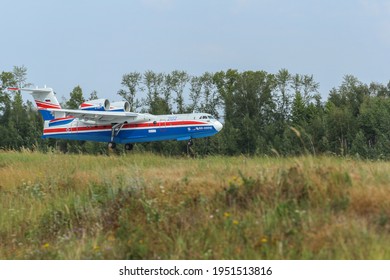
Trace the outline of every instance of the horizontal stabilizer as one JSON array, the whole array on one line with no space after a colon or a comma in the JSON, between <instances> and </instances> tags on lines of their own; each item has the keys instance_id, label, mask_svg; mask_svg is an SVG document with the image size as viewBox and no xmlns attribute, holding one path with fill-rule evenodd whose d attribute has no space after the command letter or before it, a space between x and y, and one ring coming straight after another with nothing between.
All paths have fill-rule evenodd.
<instances>
[{"instance_id":1,"label":"horizontal stabilizer","mask_svg":"<svg viewBox=\"0 0 390 280\"><path fill-rule=\"evenodd\" d=\"M44 93L48 93L53 92L53 89L51 88L37 88L33 89L31 88L20 88L14 87L10 87L6 89L9 89L7 90L14 91L25 91L35 93L33 92L40 93L38 92Z\"/></svg>"},{"instance_id":2,"label":"horizontal stabilizer","mask_svg":"<svg viewBox=\"0 0 390 280\"><path fill-rule=\"evenodd\" d=\"M38 109L40 112L44 120L50 120L54 119L54 116L48 111L55 109L61 109L61 106L56 97L52 88L34 88L36 89L28 88L23 88L11 87L7 89L13 91L25 91L30 92L33 97Z\"/></svg>"}]
</instances>

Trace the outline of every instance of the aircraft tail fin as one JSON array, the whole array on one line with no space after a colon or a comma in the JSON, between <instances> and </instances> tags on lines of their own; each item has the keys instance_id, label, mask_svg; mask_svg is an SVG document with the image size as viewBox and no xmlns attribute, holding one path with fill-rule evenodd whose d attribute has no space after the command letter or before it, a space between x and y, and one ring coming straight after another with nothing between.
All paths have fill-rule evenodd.
<instances>
[{"instance_id":1,"label":"aircraft tail fin","mask_svg":"<svg viewBox=\"0 0 390 280\"><path fill-rule=\"evenodd\" d=\"M53 90L53 89L44 87L46 88L38 88L34 89L26 88L8 88L8 90L18 91L19 90L23 91L27 91L31 93L34 99L38 109L42 116L45 121L54 119L53 115L50 111L50 109L61 109L61 106L57 99Z\"/></svg>"}]
</instances>

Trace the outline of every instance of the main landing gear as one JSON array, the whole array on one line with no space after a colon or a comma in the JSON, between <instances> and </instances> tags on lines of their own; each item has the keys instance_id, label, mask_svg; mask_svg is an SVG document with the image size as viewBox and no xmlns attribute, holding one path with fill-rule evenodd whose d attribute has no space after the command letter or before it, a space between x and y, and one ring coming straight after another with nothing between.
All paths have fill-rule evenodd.
<instances>
[{"instance_id":1,"label":"main landing gear","mask_svg":"<svg viewBox=\"0 0 390 280\"><path fill-rule=\"evenodd\" d=\"M127 143L126 145L125 143L125 149L126 151L130 151L133 150L134 146L134 144ZM108 148L111 150L115 150L116 148L116 143L114 142L109 142L108 144Z\"/></svg>"},{"instance_id":2,"label":"main landing gear","mask_svg":"<svg viewBox=\"0 0 390 280\"><path fill-rule=\"evenodd\" d=\"M115 145L114 141L114 137L118 135L120 131L125 124L126 123L116 123L118 124L113 124L111 130L111 140L109 144L110 146L110 144L114 144ZM112 148L116 148L114 147L116 146L112 147Z\"/></svg>"},{"instance_id":3,"label":"main landing gear","mask_svg":"<svg viewBox=\"0 0 390 280\"><path fill-rule=\"evenodd\" d=\"M125 145L125 150L130 151L133 149L134 145L129 143L128 143L126 144Z\"/></svg>"},{"instance_id":4,"label":"main landing gear","mask_svg":"<svg viewBox=\"0 0 390 280\"><path fill-rule=\"evenodd\" d=\"M112 124L111 133L111 138L109 143L108 144L108 148L113 149L117 148L116 147L116 143L114 141L114 137L118 135L120 131L125 124L127 122L123 123ZM126 144L125 147L126 150L132 150L133 146L132 144Z\"/></svg>"},{"instance_id":5,"label":"main landing gear","mask_svg":"<svg viewBox=\"0 0 390 280\"><path fill-rule=\"evenodd\" d=\"M193 146L193 142L191 138L187 143L187 155L192 157L194 156L194 152L191 147Z\"/></svg>"},{"instance_id":6,"label":"main landing gear","mask_svg":"<svg viewBox=\"0 0 390 280\"><path fill-rule=\"evenodd\" d=\"M134 144L128 143L124 145L126 151L130 151L133 150L134 146ZM113 151L116 147L116 143L114 142L109 142L108 144L108 148L111 149L113 149Z\"/></svg>"}]
</instances>

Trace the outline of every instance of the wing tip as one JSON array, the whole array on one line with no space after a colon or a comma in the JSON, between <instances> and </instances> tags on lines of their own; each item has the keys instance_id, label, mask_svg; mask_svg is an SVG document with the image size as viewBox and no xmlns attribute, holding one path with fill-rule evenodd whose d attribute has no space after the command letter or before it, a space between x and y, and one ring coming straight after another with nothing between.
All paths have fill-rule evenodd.
<instances>
[{"instance_id":1,"label":"wing tip","mask_svg":"<svg viewBox=\"0 0 390 280\"><path fill-rule=\"evenodd\" d=\"M16 87L8 87L7 90L12 91L16 91L20 90L20 88Z\"/></svg>"}]
</instances>

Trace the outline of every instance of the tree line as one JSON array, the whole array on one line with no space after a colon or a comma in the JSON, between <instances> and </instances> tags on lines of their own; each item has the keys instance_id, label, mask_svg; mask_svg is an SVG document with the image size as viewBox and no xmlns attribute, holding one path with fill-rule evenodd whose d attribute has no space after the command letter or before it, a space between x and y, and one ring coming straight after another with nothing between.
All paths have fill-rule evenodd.
<instances>
[{"instance_id":1,"label":"tree line","mask_svg":"<svg viewBox=\"0 0 390 280\"><path fill-rule=\"evenodd\" d=\"M287 156L306 154L330 154L375 159L390 159L390 82L386 85L374 82L366 85L351 75L345 75L340 86L335 86L329 93L327 100L323 100L319 92L319 83L314 80L313 75L294 74L283 68L275 74L264 71L239 71L230 69L213 73L207 72L198 76L189 75L186 71L173 71L169 73L159 73L152 71L127 73L123 75L120 88L117 93L123 100L127 100L134 112L157 114L176 114L194 112L207 112L222 120L224 127L220 133L211 138L195 140L194 150L200 155L212 154L231 155L245 154L250 155ZM10 94L5 88L12 86L27 87L27 69L23 66L19 67L15 66L12 71L1 73L0 104L0 149L38 149L44 151L55 149L63 152L106 153L106 144L76 141L56 140L52 139L44 140L40 139L43 123L35 105L30 102L24 102L20 93ZM138 150L156 152L169 155L179 155L185 152L187 143L172 141L140 144L136 145ZM86 100L82 88L78 85L71 91L69 99L62 99L63 108L76 108ZM86 98L89 100L98 98L98 93L94 91Z\"/></svg>"}]
</instances>

